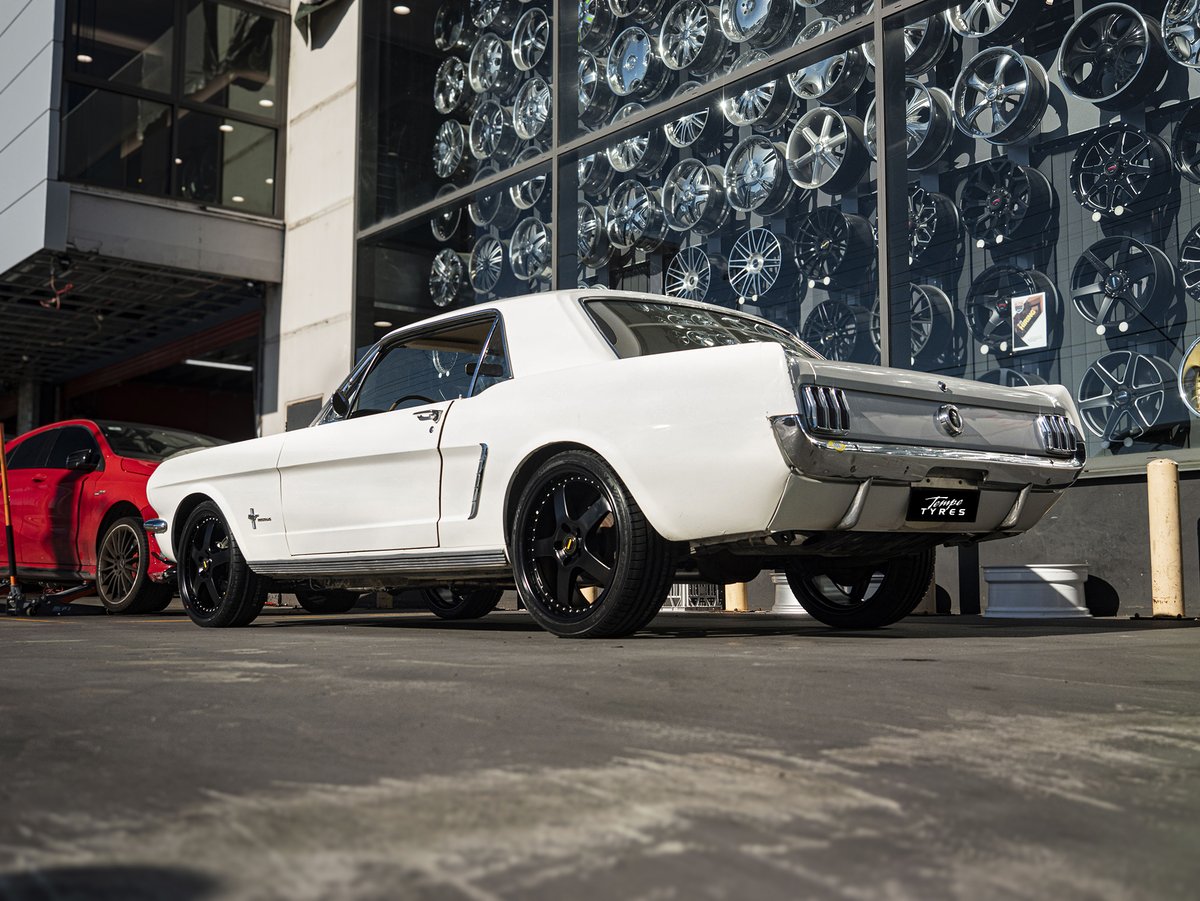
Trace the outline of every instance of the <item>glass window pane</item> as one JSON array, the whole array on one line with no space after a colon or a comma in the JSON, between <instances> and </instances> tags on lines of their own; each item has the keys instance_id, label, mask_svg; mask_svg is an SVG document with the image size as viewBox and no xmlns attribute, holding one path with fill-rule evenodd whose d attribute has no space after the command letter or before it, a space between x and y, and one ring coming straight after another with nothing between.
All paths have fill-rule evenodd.
<instances>
[{"instance_id":1,"label":"glass window pane","mask_svg":"<svg viewBox=\"0 0 1200 901\"><path fill-rule=\"evenodd\" d=\"M280 21L278 17L207 0L190 0L187 14L184 94L192 100L257 115L274 117L279 98L279 67Z\"/></svg>"},{"instance_id":2,"label":"glass window pane","mask_svg":"<svg viewBox=\"0 0 1200 901\"><path fill-rule=\"evenodd\" d=\"M276 130L229 120L185 109L180 111L177 156L174 161L178 174L178 189L181 197L268 216L273 214L275 193Z\"/></svg>"},{"instance_id":3,"label":"glass window pane","mask_svg":"<svg viewBox=\"0 0 1200 901\"><path fill-rule=\"evenodd\" d=\"M68 6L66 58L69 70L84 75L165 93L171 92L172 80L175 4L164 0L71 0Z\"/></svg>"},{"instance_id":4,"label":"glass window pane","mask_svg":"<svg viewBox=\"0 0 1200 901\"><path fill-rule=\"evenodd\" d=\"M126 190L164 195L169 192L170 108L162 104L75 85L68 87L67 110L63 118L63 140L62 173L64 179L82 181Z\"/></svg>"},{"instance_id":5,"label":"glass window pane","mask_svg":"<svg viewBox=\"0 0 1200 901\"><path fill-rule=\"evenodd\" d=\"M58 430L54 429L33 436L23 441L15 450L11 451L7 465L10 470L39 468L44 466L46 457L58 434Z\"/></svg>"},{"instance_id":6,"label":"glass window pane","mask_svg":"<svg viewBox=\"0 0 1200 901\"><path fill-rule=\"evenodd\" d=\"M86 429L82 427L66 427L58 431L58 436L51 450L46 464L47 468L66 469L70 454L82 450L89 450L95 452L94 461L99 462L99 448L92 434Z\"/></svg>"}]
</instances>

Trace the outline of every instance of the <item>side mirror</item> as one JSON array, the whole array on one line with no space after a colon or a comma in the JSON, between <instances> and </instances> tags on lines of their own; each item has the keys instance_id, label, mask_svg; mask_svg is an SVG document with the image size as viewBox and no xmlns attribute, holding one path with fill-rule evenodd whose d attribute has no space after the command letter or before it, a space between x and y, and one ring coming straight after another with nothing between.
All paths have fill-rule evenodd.
<instances>
[{"instance_id":1,"label":"side mirror","mask_svg":"<svg viewBox=\"0 0 1200 901\"><path fill-rule=\"evenodd\" d=\"M92 471L98 468L100 462L98 453L91 449L81 449L68 454L66 461L66 469L74 471Z\"/></svg>"},{"instance_id":2,"label":"side mirror","mask_svg":"<svg viewBox=\"0 0 1200 901\"><path fill-rule=\"evenodd\" d=\"M340 389L331 396L331 406L334 412L340 417L345 417L349 411L349 404L347 399Z\"/></svg>"}]
</instances>

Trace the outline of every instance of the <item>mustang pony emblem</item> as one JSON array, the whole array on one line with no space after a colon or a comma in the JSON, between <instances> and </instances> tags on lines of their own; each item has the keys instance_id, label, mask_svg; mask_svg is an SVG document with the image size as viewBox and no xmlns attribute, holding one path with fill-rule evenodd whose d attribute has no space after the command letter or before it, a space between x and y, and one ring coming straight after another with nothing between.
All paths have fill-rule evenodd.
<instances>
[{"instance_id":1,"label":"mustang pony emblem","mask_svg":"<svg viewBox=\"0 0 1200 901\"><path fill-rule=\"evenodd\" d=\"M271 518L257 514L251 507L247 519L251 522L253 530L256 530L258 522L270 522Z\"/></svg>"}]
</instances>

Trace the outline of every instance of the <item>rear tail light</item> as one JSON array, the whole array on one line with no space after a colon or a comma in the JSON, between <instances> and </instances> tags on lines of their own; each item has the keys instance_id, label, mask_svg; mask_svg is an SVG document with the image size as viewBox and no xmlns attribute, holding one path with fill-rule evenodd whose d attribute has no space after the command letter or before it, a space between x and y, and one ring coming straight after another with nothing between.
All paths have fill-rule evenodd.
<instances>
[{"instance_id":1,"label":"rear tail light","mask_svg":"<svg viewBox=\"0 0 1200 901\"><path fill-rule=\"evenodd\" d=\"M1074 457L1078 454L1080 439L1079 434L1067 417L1060 414L1038 416L1038 431L1043 446L1047 453L1054 456L1067 457Z\"/></svg>"},{"instance_id":2,"label":"rear tail light","mask_svg":"<svg viewBox=\"0 0 1200 901\"><path fill-rule=\"evenodd\" d=\"M846 434L850 428L850 411L843 389L817 385L802 385L799 394L804 419L808 430L816 434L837 435Z\"/></svg>"}]
</instances>

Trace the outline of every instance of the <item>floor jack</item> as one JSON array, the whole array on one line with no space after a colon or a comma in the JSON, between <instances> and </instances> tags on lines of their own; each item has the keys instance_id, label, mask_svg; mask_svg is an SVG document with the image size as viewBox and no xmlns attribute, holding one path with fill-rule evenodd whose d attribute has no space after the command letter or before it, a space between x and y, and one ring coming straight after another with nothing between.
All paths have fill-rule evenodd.
<instances>
[{"instance_id":1,"label":"floor jack","mask_svg":"<svg viewBox=\"0 0 1200 901\"><path fill-rule=\"evenodd\" d=\"M7 476L7 462L3 449L5 443L3 425L0 423L0 491L3 495L5 538L8 564L9 590L5 611L10 615L35 616L88 615L105 613L102 607L73 606L70 602L91 593L93 588L89 585L81 585L56 591L25 594L17 578L14 532L12 525Z\"/></svg>"}]
</instances>

